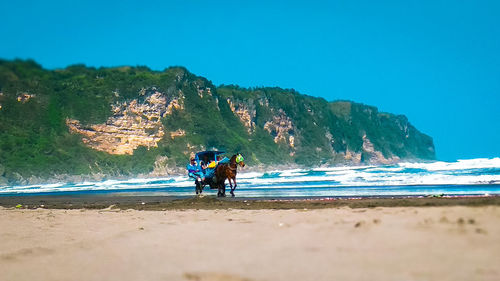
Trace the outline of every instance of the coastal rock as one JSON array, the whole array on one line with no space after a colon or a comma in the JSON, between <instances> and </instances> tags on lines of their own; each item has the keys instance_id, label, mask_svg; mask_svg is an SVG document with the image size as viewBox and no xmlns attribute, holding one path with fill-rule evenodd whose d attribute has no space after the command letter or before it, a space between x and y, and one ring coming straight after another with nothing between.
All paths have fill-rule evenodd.
<instances>
[{"instance_id":1,"label":"coastal rock","mask_svg":"<svg viewBox=\"0 0 500 281\"><path fill-rule=\"evenodd\" d=\"M112 154L127 154L131 155L138 146L157 147L157 143L162 139L165 133L164 128L161 122L161 118L171 113L173 108L178 109L183 109L182 102L182 96L176 98L170 99L161 92L156 91L146 97L144 102L140 103L137 99L112 106L113 117L108 118L105 124L101 124L91 125L87 127L81 125L79 120L67 119L66 124L71 132L81 134L83 142L94 149ZM176 134L180 135L180 131Z\"/></svg>"},{"instance_id":2,"label":"coastal rock","mask_svg":"<svg viewBox=\"0 0 500 281\"><path fill-rule=\"evenodd\" d=\"M154 170L149 173L141 175L141 177L149 178L154 177L177 176L184 175L186 171L184 166L180 167L176 166L174 162L172 162L170 158L166 156L157 156L154 163Z\"/></svg>"},{"instance_id":3,"label":"coastal rock","mask_svg":"<svg viewBox=\"0 0 500 281\"><path fill-rule=\"evenodd\" d=\"M248 133L250 133L254 132L255 128L255 124L254 120L256 115L256 111L254 103L249 101L250 102L244 102L234 101L228 97L227 101L232 112L236 115L247 129Z\"/></svg>"},{"instance_id":4,"label":"coastal rock","mask_svg":"<svg viewBox=\"0 0 500 281\"><path fill-rule=\"evenodd\" d=\"M210 96L212 96L211 89L207 87L205 87L205 88L198 85L197 86L197 91L200 98L203 98L204 96L204 94L206 94Z\"/></svg>"},{"instance_id":5,"label":"coastal rock","mask_svg":"<svg viewBox=\"0 0 500 281\"><path fill-rule=\"evenodd\" d=\"M185 136L186 134L185 130L179 129L178 130L171 132L170 131L170 135L171 139L175 139L177 137Z\"/></svg>"},{"instance_id":6,"label":"coastal rock","mask_svg":"<svg viewBox=\"0 0 500 281\"><path fill-rule=\"evenodd\" d=\"M292 121L286 114L282 109L278 109L278 114L272 117L272 119L264 124L264 129L268 131L273 137L275 143L282 141L289 145L289 147L294 148L295 146L295 139L294 134L295 130L294 125Z\"/></svg>"},{"instance_id":7,"label":"coastal rock","mask_svg":"<svg viewBox=\"0 0 500 281\"><path fill-rule=\"evenodd\" d=\"M258 101L261 106L269 107L269 99L264 97L260 97Z\"/></svg>"},{"instance_id":8,"label":"coastal rock","mask_svg":"<svg viewBox=\"0 0 500 281\"><path fill-rule=\"evenodd\" d=\"M361 163L362 154L359 152L354 152L348 149L347 148L344 154L344 160L353 164L357 164L356 165Z\"/></svg>"},{"instance_id":9,"label":"coastal rock","mask_svg":"<svg viewBox=\"0 0 500 281\"><path fill-rule=\"evenodd\" d=\"M374 146L371 141L367 138L365 133L362 138L363 140L363 150L366 154L370 155L369 159L366 159L365 162L376 164L389 164L399 162L400 158L396 156L392 156L388 158L385 157L382 152L375 150Z\"/></svg>"},{"instance_id":10,"label":"coastal rock","mask_svg":"<svg viewBox=\"0 0 500 281\"><path fill-rule=\"evenodd\" d=\"M71 175L77 174L108 177L147 175L152 171L162 175L178 167L183 170L189 156L199 151L219 149L232 153L242 152L249 167L281 164L305 167L389 163L402 159L406 161L431 160L436 158L432 138L416 129L405 116L381 112L376 107L349 101L330 101L302 94L294 90L275 87L241 87L237 85L223 85L216 87L210 80L192 73L182 67L171 67L157 72L145 67L94 68L78 65L56 70L46 70L35 62L19 60L12 61L0 60L1 93L0 98L1 110L0 149L3 155L1 163L8 171L3 175L10 182L38 181L31 174L52 182L55 173ZM140 146L147 148L159 147L145 152L139 157L137 150ZM106 155L82 148L81 145L110 154Z\"/></svg>"}]
</instances>

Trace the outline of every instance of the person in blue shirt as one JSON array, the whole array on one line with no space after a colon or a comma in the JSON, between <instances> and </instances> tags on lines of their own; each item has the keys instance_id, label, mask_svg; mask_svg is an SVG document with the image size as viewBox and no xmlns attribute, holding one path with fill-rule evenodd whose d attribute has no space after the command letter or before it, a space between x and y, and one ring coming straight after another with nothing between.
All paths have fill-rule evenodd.
<instances>
[{"instance_id":1,"label":"person in blue shirt","mask_svg":"<svg viewBox=\"0 0 500 281\"><path fill-rule=\"evenodd\" d=\"M188 172L188 176L194 179L196 180L194 181L203 181L205 180L205 176L200 166L195 162L195 158L192 157L190 160L190 163L187 164L186 168Z\"/></svg>"}]
</instances>

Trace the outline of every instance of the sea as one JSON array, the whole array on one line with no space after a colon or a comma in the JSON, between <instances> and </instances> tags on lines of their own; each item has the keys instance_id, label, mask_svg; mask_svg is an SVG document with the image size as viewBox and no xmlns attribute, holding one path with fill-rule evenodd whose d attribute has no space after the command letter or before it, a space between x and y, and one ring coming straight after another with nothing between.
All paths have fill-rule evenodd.
<instances>
[{"instance_id":1,"label":"sea","mask_svg":"<svg viewBox=\"0 0 500 281\"><path fill-rule=\"evenodd\" d=\"M389 197L448 196L489 196L500 195L500 158L492 158L470 159L451 162L440 161L419 163L415 162L402 163L387 165L343 166L280 170L272 170L264 172L247 172L244 167L238 171L237 180L236 196L250 198L312 198L316 197L325 198ZM120 196L133 196L142 195L183 197L194 196L195 192L194 182L186 176L175 176L171 177L145 178L133 178L125 180L111 180L80 182L64 182L52 184L18 185L12 185L0 186L0 196L39 195L98 194ZM216 195L217 190L210 190L207 185L203 194Z\"/></svg>"}]
</instances>

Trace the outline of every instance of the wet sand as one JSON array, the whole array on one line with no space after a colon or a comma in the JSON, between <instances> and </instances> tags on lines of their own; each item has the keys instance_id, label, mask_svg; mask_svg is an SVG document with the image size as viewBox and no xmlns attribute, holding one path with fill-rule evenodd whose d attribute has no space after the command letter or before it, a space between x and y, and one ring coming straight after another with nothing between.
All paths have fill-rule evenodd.
<instances>
[{"instance_id":1,"label":"wet sand","mask_svg":"<svg viewBox=\"0 0 500 281\"><path fill-rule=\"evenodd\" d=\"M16 208L7 204L8 199L0 197L0 229L0 264L1 280L500 280L500 209L498 197L455 199L434 198L309 201L279 201L219 200L211 198L176 200L114 199L96 204L99 200L80 202L59 197L59 204L46 198L42 200L61 209L45 209L33 203L41 197L25 197L24 206L31 201L32 206ZM83 209L83 204L95 208L107 205L105 209ZM392 204L406 207L384 207ZM19 197L10 203L19 202Z\"/></svg>"},{"instance_id":2,"label":"wet sand","mask_svg":"<svg viewBox=\"0 0 500 281\"><path fill-rule=\"evenodd\" d=\"M0 206L8 208L14 207L20 204L24 208L35 209L40 207L54 209L102 209L111 206L116 209L157 210L204 209L212 210L217 209L301 209L306 208L310 209L333 208L344 206L354 208L391 207L445 206L473 206L500 205L500 196L438 197L373 197L353 198L347 197L325 198L273 198L248 198L234 197L218 198L214 196L192 196L183 198L167 196L132 196L116 194L97 194L56 195L48 196L43 195L27 196L0 196Z\"/></svg>"}]
</instances>

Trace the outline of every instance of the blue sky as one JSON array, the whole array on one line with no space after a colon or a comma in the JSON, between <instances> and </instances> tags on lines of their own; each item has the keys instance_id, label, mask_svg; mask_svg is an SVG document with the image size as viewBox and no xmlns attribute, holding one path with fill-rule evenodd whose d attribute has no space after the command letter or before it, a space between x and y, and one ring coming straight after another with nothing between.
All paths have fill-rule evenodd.
<instances>
[{"instance_id":1,"label":"blue sky","mask_svg":"<svg viewBox=\"0 0 500 281\"><path fill-rule=\"evenodd\" d=\"M385 1L356 0L336 1L250 1L244 4L239 1L202 1L190 0L168 1L0 1L2 15L0 27L0 58L32 58L48 69L61 68L71 64L82 63L91 66L145 65L157 71L173 65L181 65L198 75L205 76L216 84L237 84L243 86L276 86L295 89L302 93L331 100L346 99L376 106L382 111L406 115L418 129L434 138L438 159L445 160L500 156L500 1L427 0Z\"/></svg>"}]
</instances>

